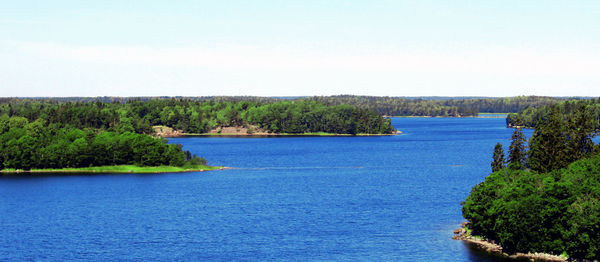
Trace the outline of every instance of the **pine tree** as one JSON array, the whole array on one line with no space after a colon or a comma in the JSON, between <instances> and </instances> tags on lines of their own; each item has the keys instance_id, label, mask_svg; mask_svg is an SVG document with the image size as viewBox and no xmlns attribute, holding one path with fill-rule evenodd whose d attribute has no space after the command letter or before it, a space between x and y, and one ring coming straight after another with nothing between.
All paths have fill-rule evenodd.
<instances>
[{"instance_id":1,"label":"pine tree","mask_svg":"<svg viewBox=\"0 0 600 262\"><path fill-rule=\"evenodd\" d=\"M589 112L585 103L580 103L576 111L569 117L569 121L567 123L568 137L567 146L569 162L575 161L585 157L594 151L594 144L592 140L595 131L595 127L598 126L597 121Z\"/></svg>"},{"instance_id":2,"label":"pine tree","mask_svg":"<svg viewBox=\"0 0 600 262\"><path fill-rule=\"evenodd\" d=\"M502 145L499 143L497 143L494 149L493 156L493 160L491 164L492 169L492 173L500 170L504 168L505 167L504 152Z\"/></svg>"},{"instance_id":3,"label":"pine tree","mask_svg":"<svg viewBox=\"0 0 600 262\"><path fill-rule=\"evenodd\" d=\"M515 128L514 132L513 132L511 145L509 147L509 155L508 157L509 167L513 169L524 169L526 161L526 151L525 140L526 142L525 136L520 128Z\"/></svg>"},{"instance_id":4,"label":"pine tree","mask_svg":"<svg viewBox=\"0 0 600 262\"><path fill-rule=\"evenodd\" d=\"M544 121L539 121L530 140L530 146L528 162L531 169L539 172L544 173L565 167L569 164L567 149L567 141L566 132L564 127L561 113L559 108L555 105L551 109L548 119Z\"/></svg>"}]
</instances>

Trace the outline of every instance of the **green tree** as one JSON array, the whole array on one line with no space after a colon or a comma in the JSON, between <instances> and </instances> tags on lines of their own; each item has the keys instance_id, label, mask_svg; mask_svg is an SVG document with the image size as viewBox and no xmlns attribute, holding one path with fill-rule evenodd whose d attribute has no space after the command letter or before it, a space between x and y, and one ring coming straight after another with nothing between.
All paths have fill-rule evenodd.
<instances>
[{"instance_id":1,"label":"green tree","mask_svg":"<svg viewBox=\"0 0 600 262\"><path fill-rule=\"evenodd\" d=\"M553 106L547 120L538 123L532 136L529 143L529 152L528 163L531 169L540 172L545 173L549 171L566 167L568 165L569 161L567 157L567 150L566 141L567 143L566 133L560 112L558 106Z\"/></svg>"},{"instance_id":2,"label":"green tree","mask_svg":"<svg viewBox=\"0 0 600 262\"><path fill-rule=\"evenodd\" d=\"M567 122L567 134L568 136L567 147L569 162L584 158L593 152L594 148L594 144L592 138L595 134L595 129L599 124L596 118L593 117L591 111L587 110L588 106L584 103L579 103L575 112L569 116L569 120Z\"/></svg>"},{"instance_id":3,"label":"green tree","mask_svg":"<svg viewBox=\"0 0 600 262\"><path fill-rule=\"evenodd\" d=\"M29 122L27 118L19 116L14 116L9 119L9 123L8 124L11 129L14 128L24 128Z\"/></svg>"},{"instance_id":4,"label":"green tree","mask_svg":"<svg viewBox=\"0 0 600 262\"><path fill-rule=\"evenodd\" d=\"M6 132L10 129L9 123L10 119L7 115L0 115L0 135Z\"/></svg>"},{"instance_id":5,"label":"green tree","mask_svg":"<svg viewBox=\"0 0 600 262\"><path fill-rule=\"evenodd\" d=\"M509 153L508 157L509 167L513 169L521 169L525 168L526 160L526 149L525 140L526 142L525 136L520 128L515 128L511 139L512 139L511 143L509 147Z\"/></svg>"},{"instance_id":6,"label":"green tree","mask_svg":"<svg viewBox=\"0 0 600 262\"><path fill-rule=\"evenodd\" d=\"M496 172L504 168L505 167L504 152L502 145L499 143L497 143L494 149L493 156L493 160L491 164L492 170L492 172Z\"/></svg>"}]
</instances>

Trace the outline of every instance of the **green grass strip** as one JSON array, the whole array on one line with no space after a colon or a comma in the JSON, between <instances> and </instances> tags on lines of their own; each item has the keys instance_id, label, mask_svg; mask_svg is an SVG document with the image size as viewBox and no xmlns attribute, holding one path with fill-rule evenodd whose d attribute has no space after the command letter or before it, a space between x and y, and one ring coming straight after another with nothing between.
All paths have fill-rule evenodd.
<instances>
[{"instance_id":1,"label":"green grass strip","mask_svg":"<svg viewBox=\"0 0 600 262\"><path fill-rule=\"evenodd\" d=\"M47 169L33 169L29 170L7 169L0 170L0 173L8 174L25 173L163 173L186 172L193 172L214 170L219 169L223 169L223 167L217 166L203 166L205 165L183 167L173 166L146 166L124 165L117 165L113 166L97 166L93 167L71 168Z\"/></svg>"}]
</instances>

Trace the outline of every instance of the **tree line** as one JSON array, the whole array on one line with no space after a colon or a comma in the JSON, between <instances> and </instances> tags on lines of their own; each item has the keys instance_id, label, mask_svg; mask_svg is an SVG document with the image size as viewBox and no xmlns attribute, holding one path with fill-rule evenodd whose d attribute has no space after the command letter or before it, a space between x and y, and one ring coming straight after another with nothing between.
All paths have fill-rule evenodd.
<instances>
[{"instance_id":1,"label":"tree line","mask_svg":"<svg viewBox=\"0 0 600 262\"><path fill-rule=\"evenodd\" d=\"M529 107L515 113L507 114L506 123L508 127L520 126L530 128L535 128L538 122L544 122L549 116L553 107L550 105L543 105L545 106L533 107ZM580 110L585 106L586 114L590 114L597 122L600 118L600 98L596 99L574 100L567 100L556 103L562 115L563 120L568 120L567 118L573 115L574 112Z\"/></svg>"},{"instance_id":2,"label":"tree line","mask_svg":"<svg viewBox=\"0 0 600 262\"><path fill-rule=\"evenodd\" d=\"M339 96L316 96L308 99L334 105L341 104L347 104L363 108L372 110L382 115L393 116L441 116L448 117L471 116L476 116L480 113L505 113L518 112L529 107L537 107L553 104L563 100L562 98L535 96L524 96L501 98L448 98L444 99L436 97L432 98L381 97L373 96L362 96L343 95Z\"/></svg>"},{"instance_id":3,"label":"tree line","mask_svg":"<svg viewBox=\"0 0 600 262\"><path fill-rule=\"evenodd\" d=\"M593 143L592 138L597 134L598 120L590 111L587 103L577 102L573 110L565 111L565 104L548 106L548 115L536 122L535 129L528 143L520 128L515 128L508 152L508 158L504 160L504 150L499 142L495 147L491 164L493 173L472 189L470 194L463 203L463 216L470 221L468 227L474 234L499 243L508 252L542 252L556 254L567 254L570 258L596 260L600 259L600 163L599 146Z\"/></svg>"},{"instance_id":4,"label":"tree line","mask_svg":"<svg viewBox=\"0 0 600 262\"><path fill-rule=\"evenodd\" d=\"M183 99L153 99L145 101L135 100L108 103L99 101L91 102L63 102L52 100L13 99L0 103L0 115L25 117L30 121L40 119L49 123L57 123L61 127L101 129L120 133L127 132L152 134L152 126L163 125L190 133L204 133L219 127L255 125L268 132L279 133L296 133L319 132L351 134L365 133L372 134L386 134L395 131L389 120L368 109L363 109L347 105L327 105L314 101L305 100L295 101L258 102L250 101L198 101Z\"/></svg>"},{"instance_id":5,"label":"tree line","mask_svg":"<svg viewBox=\"0 0 600 262\"><path fill-rule=\"evenodd\" d=\"M469 97L387 97L365 96L339 95L337 96L287 97L228 96L186 97L83 97L27 98L22 100L53 101L63 103L69 102L74 103L90 103L95 102L124 104L134 101L146 102L156 100L168 100L172 99L199 102L249 102L261 104L267 104L285 101L303 101L307 100L320 102L329 105L339 105L344 104L374 111L380 115L391 116L442 116L447 117L470 116L476 116L480 113L515 113L528 108L535 108L553 104L569 99L558 97L524 96L497 98ZM0 98L0 104L8 101L15 100L14 98ZM585 98L579 98L575 100L585 100Z\"/></svg>"}]
</instances>

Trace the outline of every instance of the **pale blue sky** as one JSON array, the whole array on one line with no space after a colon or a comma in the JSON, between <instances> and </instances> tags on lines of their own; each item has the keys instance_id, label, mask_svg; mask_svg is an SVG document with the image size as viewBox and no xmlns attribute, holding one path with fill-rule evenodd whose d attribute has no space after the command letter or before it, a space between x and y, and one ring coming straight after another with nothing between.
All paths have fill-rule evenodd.
<instances>
[{"instance_id":1,"label":"pale blue sky","mask_svg":"<svg viewBox=\"0 0 600 262\"><path fill-rule=\"evenodd\" d=\"M600 1L278 1L57 1L5 1L0 4L0 96L69 96L246 95L277 96L349 94L403 96L512 96L517 95L600 96Z\"/></svg>"}]
</instances>

